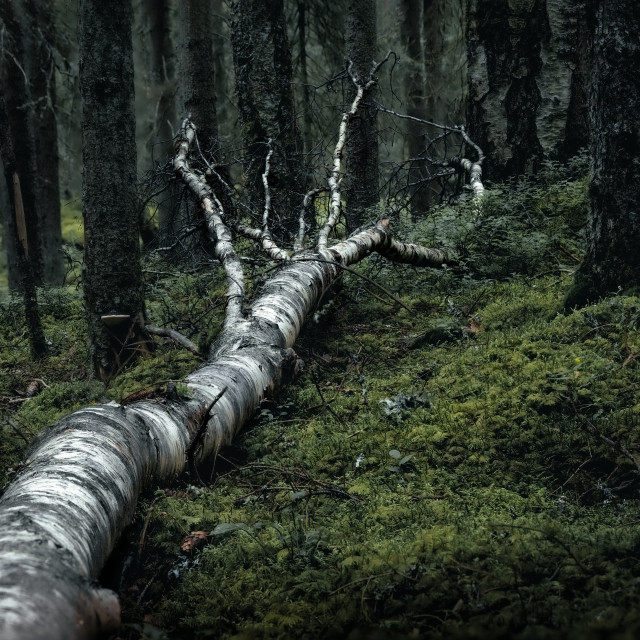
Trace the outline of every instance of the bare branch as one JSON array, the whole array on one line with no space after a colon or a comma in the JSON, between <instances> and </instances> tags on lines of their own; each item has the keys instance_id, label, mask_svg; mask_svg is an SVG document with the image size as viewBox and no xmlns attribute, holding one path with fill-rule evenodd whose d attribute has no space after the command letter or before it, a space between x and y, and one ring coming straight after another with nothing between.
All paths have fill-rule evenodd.
<instances>
[{"instance_id":1,"label":"bare branch","mask_svg":"<svg viewBox=\"0 0 640 640\"><path fill-rule=\"evenodd\" d=\"M378 82L374 75L389 58L392 52L388 52L386 56L381 62L374 65L365 84L360 83L358 78L352 73L353 63L349 61L347 72L357 89L356 95L349 111L344 113L340 125L338 139L333 156L333 167L328 180L331 194L330 215L317 236L317 250L325 250L328 243L328 237L337 224L341 210L341 200L340 183L341 163L346 140L348 123L357 111L365 93L369 89Z\"/></svg>"},{"instance_id":2,"label":"bare branch","mask_svg":"<svg viewBox=\"0 0 640 640\"><path fill-rule=\"evenodd\" d=\"M201 204L209 230L215 240L215 255L220 261L227 275L227 304L225 322L225 327L232 325L242 319L243 306L245 294L244 275L240 261L233 247L231 234L223 219L223 210L220 202L213 193L203 176L196 174L190 167L188 161L189 150L195 138L195 126L186 118L179 133L179 142L174 164L176 172L188 186Z\"/></svg>"},{"instance_id":3,"label":"bare branch","mask_svg":"<svg viewBox=\"0 0 640 640\"><path fill-rule=\"evenodd\" d=\"M430 161L443 167L450 167L459 172L465 172L468 177L470 185L474 193L474 197L479 200L484 194L485 189L482 180L482 164L485 158L484 151L467 135L464 125L454 126L448 126L422 119L417 117L399 113L377 104L377 108L381 111L399 118L409 120L440 129L444 131L444 135L433 140L429 143L429 147L439 140L450 133L459 134L467 145L473 148L478 156L475 162L465 158L454 158L444 161L437 161L428 157Z\"/></svg>"},{"instance_id":4,"label":"bare branch","mask_svg":"<svg viewBox=\"0 0 640 640\"><path fill-rule=\"evenodd\" d=\"M272 140L270 137L267 143L269 151L265 160L265 170L262 175L262 179L264 187L265 200L262 225L261 240L263 250L274 260L289 260L289 255L285 250L281 249L273 239L269 227L269 217L271 210L271 195L268 180L270 169L270 163L273 153Z\"/></svg>"},{"instance_id":5,"label":"bare branch","mask_svg":"<svg viewBox=\"0 0 640 640\"><path fill-rule=\"evenodd\" d=\"M163 328L148 324L144 326L148 333L155 335L168 337L178 344L182 346L196 355L200 355L198 347L191 341L177 331L169 328Z\"/></svg>"},{"instance_id":6,"label":"bare branch","mask_svg":"<svg viewBox=\"0 0 640 640\"><path fill-rule=\"evenodd\" d=\"M268 152L265 161L265 170L262 176L262 180L264 188L265 200L262 225L262 230L264 234L269 234L269 216L271 208L271 197L268 179L270 168L270 162L273 154L272 139L267 140Z\"/></svg>"},{"instance_id":7,"label":"bare branch","mask_svg":"<svg viewBox=\"0 0 640 640\"><path fill-rule=\"evenodd\" d=\"M294 243L294 253L304 250L304 245L306 230L305 214L309 211L314 215L313 206L314 205L316 196L326 190L325 186L311 190L305 194L303 201L303 205L300 212L299 221L299 228L297 236Z\"/></svg>"}]
</instances>

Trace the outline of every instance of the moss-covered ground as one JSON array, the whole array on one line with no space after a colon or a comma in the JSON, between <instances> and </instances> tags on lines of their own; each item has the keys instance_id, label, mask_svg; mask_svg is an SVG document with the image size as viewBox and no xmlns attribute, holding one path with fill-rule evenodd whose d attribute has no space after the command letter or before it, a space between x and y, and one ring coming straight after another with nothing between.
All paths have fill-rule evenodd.
<instances>
[{"instance_id":1,"label":"moss-covered ground","mask_svg":"<svg viewBox=\"0 0 640 640\"><path fill-rule=\"evenodd\" d=\"M483 205L439 209L410 231L415 239L452 245L461 254L461 266L443 271L392 267L375 258L356 268L397 294L410 311L350 272L328 307L308 324L296 348L306 369L278 400L266 405L240 438L199 472L202 480L186 477L174 487L153 488L141 499L138 512L102 580L120 590L125 623L118 638L500 638L635 638L640 630L640 585L638 476L640 469L639 421L640 298L615 296L563 315L558 311L582 250L587 181L553 167L536 182L506 186ZM29 360L17 302L2 306L3 466L8 469L31 434L79 403L117 398L168 379L180 379L198 360L167 343L105 388L87 381L81 307L76 291L60 290L43 297L48 336L55 347L52 359L35 367ZM211 274L160 275L167 267L147 266L149 311L154 321L176 327L204 345L214 337L221 318L222 282ZM48 383L34 399L13 402L35 377Z\"/></svg>"}]
</instances>

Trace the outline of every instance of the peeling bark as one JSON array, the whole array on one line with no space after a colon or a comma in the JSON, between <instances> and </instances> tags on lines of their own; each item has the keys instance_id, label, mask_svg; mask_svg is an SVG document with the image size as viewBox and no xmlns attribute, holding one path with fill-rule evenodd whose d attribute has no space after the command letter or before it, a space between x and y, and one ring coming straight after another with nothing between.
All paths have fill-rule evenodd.
<instances>
[{"instance_id":1,"label":"peeling bark","mask_svg":"<svg viewBox=\"0 0 640 640\"><path fill-rule=\"evenodd\" d=\"M582 0L468 0L468 26L467 30L469 93L467 119L470 134L487 152L487 169L494 179L504 179L512 175L535 171L544 158L568 157L587 143L589 130L586 125L587 55L585 13L586 2Z\"/></svg>"}]
</instances>

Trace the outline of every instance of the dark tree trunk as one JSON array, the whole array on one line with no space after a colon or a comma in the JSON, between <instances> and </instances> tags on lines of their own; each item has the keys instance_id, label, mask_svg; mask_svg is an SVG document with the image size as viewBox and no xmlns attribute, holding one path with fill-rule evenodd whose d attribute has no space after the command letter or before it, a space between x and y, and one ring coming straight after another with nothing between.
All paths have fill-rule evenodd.
<instances>
[{"instance_id":1,"label":"dark tree trunk","mask_svg":"<svg viewBox=\"0 0 640 640\"><path fill-rule=\"evenodd\" d=\"M346 179L345 192L347 229L350 233L364 223L368 217L375 219L376 214L367 215L367 209L377 204L379 200L378 185L378 144L376 120L377 110L371 103L372 93L367 98L370 103L362 105L362 109L356 117L350 120L346 148ZM353 63L352 72L357 78L360 84L366 84L376 58L376 0L348 0L345 27L345 57ZM350 80L347 80L347 103L351 103L355 94L355 88Z\"/></svg>"},{"instance_id":2,"label":"dark tree trunk","mask_svg":"<svg viewBox=\"0 0 640 640\"><path fill-rule=\"evenodd\" d=\"M427 119L438 123L450 125L459 125L465 123L467 88L468 83L467 74L465 29L466 31L466 0L424 0L423 5L424 62L425 70L425 111Z\"/></svg>"},{"instance_id":3,"label":"dark tree trunk","mask_svg":"<svg viewBox=\"0 0 640 640\"><path fill-rule=\"evenodd\" d=\"M231 96L233 92L233 74L231 70L233 65L228 32L228 8L225 0L212 0L211 5L213 20L212 34L213 38L214 80L214 89L216 97L216 106L219 131L219 139L225 137L225 132L232 132L237 122L237 116Z\"/></svg>"},{"instance_id":4,"label":"dark tree trunk","mask_svg":"<svg viewBox=\"0 0 640 640\"><path fill-rule=\"evenodd\" d=\"M38 212L42 249L42 257L45 283L58 286L63 284L65 273L64 258L62 252L62 242L59 173L58 137L56 111L56 88L55 63L52 51L56 37L55 17L51 0L25 0L25 15L29 21L28 33L31 45L30 67L28 73L31 84L31 95L34 106L34 120L37 163Z\"/></svg>"},{"instance_id":5,"label":"dark tree trunk","mask_svg":"<svg viewBox=\"0 0 640 640\"><path fill-rule=\"evenodd\" d=\"M587 80L586 75L585 0L533 0L526 2L511 0L469 0L469 14L467 38L469 59L469 95L468 120L470 136L487 152L486 171L494 180L536 170L544 157L565 157L585 145L588 139L588 128L585 123Z\"/></svg>"},{"instance_id":6,"label":"dark tree trunk","mask_svg":"<svg viewBox=\"0 0 640 640\"><path fill-rule=\"evenodd\" d=\"M44 283L44 268L41 233L39 222L38 177L33 100L28 74L33 65L31 58L32 53L26 26L23 20L24 14L14 0L4 0L0 5L0 16L10 35L5 45L11 53L4 56L5 93L6 105L12 132L17 144L15 150L17 172L20 177L22 197L24 201L28 238L30 263L36 284Z\"/></svg>"},{"instance_id":7,"label":"dark tree trunk","mask_svg":"<svg viewBox=\"0 0 640 640\"><path fill-rule=\"evenodd\" d=\"M591 73L589 57L589 26L587 18L589 0L574 0L562 2L556 0L562 7L562 21L551 21L555 39L561 43L561 51L564 55L559 58L571 71L570 87L563 141L559 144L559 154L562 159L570 158L589 146L590 132L588 105L591 81ZM548 7L552 5L552 0L547 0ZM561 26L557 28L554 26L559 22Z\"/></svg>"},{"instance_id":8,"label":"dark tree trunk","mask_svg":"<svg viewBox=\"0 0 640 640\"><path fill-rule=\"evenodd\" d=\"M640 77L637 71L637 61L640 54L640 12L634 0L601 0L596 3L594 31L592 46L592 85L589 111L592 137L593 177L590 187L591 207L587 230L587 255L576 275L576 281L565 302L570 306L586 302L619 290L638 292L640 279L640 159Z\"/></svg>"},{"instance_id":9,"label":"dark tree trunk","mask_svg":"<svg viewBox=\"0 0 640 640\"><path fill-rule=\"evenodd\" d=\"M149 139L151 157L162 164L170 158L173 152L173 128L177 122L175 103L175 59L171 31L171 4L169 0L144 0L144 13L147 18L150 44L150 79L152 86L151 95L155 97L154 114ZM161 195L157 208L159 243L164 244L170 231L176 202L174 189L170 186L167 192Z\"/></svg>"},{"instance_id":10,"label":"dark tree trunk","mask_svg":"<svg viewBox=\"0 0 640 640\"><path fill-rule=\"evenodd\" d=\"M8 286L11 291L19 290L20 286L18 262L18 258L15 245L12 239L13 233L11 229L12 221L12 215L7 186L4 180L0 180L0 223L2 226L2 249L5 253L6 257Z\"/></svg>"},{"instance_id":11,"label":"dark tree trunk","mask_svg":"<svg viewBox=\"0 0 640 640\"><path fill-rule=\"evenodd\" d=\"M542 67L541 52L542 40L548 38L548 27L544 0L534 0L530 2L516 2L512 0L470 0L468 32L470 95L468 122L471 136L487 154L486 171L494 180L536 169L544 154L538 135L537 114L543 99L536 81Z\"/></svg>"},{"instance_id":12,"label":"dark tree trunk","mask_svg":"<svg viewBox=\"0 0 640 640\"><path fill-rule=\"evenodd\" d=\"M140 263L138 209L136 195L136 161L134 95L131 26L133 17L130 0L109 4L102 0L79 0L78 27L80 51L80 85L83 104L82 130L83 136L83 211L85 230L85 261L83 267L85 301L87 309L91 360L95 374L106 380L141 348L138 342L142 339L144 307Z\"/></svg>"},{"instance_id":13,"label":"dark tree trunk","mask_svg":"<svg viewBox=\"0 0 640 640\"><path fill-rule=\"evenodd\" d=\"M213 155L218 149L218 128L216 108L212 30L212 12L211 3L206 0L181 0L178 4L179 9L180 43L178 49L180 97L180 117L189 117L197 126L200 149Z\"/></svg>"},{"instance_id":14,"label":"dark tree trunk","mask_svg":"<svg viewBox=\"0 0 640 640\"><path fill-rule=\"evenodd\" d=\"M3 166L8 195L9 207L5 232L5 243L13 245L14 251L17 261L17 272L19 276L19 284L23 295L26 325L29 337L31 357L37 359L44 357L48 351L39 313L36 288L31 263L26 224L27 218L25 208L29 203L23 199L17 162L3 89L0 85L0 160Z\"/></svg>"},{"instance_id":15,"label":"dark tree trunk","mask_svg":"<svg viewBox=\"0 0 640 640\"><path fill-rule=\"evenodd\" d=\"M403 66L406 101L406 111L408 115L420 118L433 118L432 114L425 113L425 81L422 39L422 8L420 3L413 0L399 0L398 4L400 25L400 34L403 47L406 54L406 62ZM411 210L413 215L419 215L426 210L429 204L429 193L427 187L426 174L423 167L424 161L422 155L426 146L423 128L419 123L407 119L405 126L408 153L411 163L408 177L410 182Z\"/></svg>"},{"instance_id":16,"label":"dark tree trunk","mask_svg":"<svg viewBox=\"0 0 640 640\"><path fill-rule=\"evenodd\" d=\"M302 103L302 121L304 148L305 152L309 152L313 145L311 130L311 114L310 91L307 58L307 0L297 0L297 19L298 41L298 61L300 72Z\"/></svg>"},{"instance_id":17,"label":"dark tree trunk","mask_svg":"<svg viewBox=\"0 0 640 640\"><path fill-rule=\"evenodd\" d=\"M185 0L178 3L179 38L178 53L179 74L180 118L188 117L196 124L199 147L209 163L216 160L219 148L213 49L213 5L207 0ZM194 226L199 218L199 212L194 202L182 200L172 227L173 235L177 235ZM199 235L189 235L181 243L188 250L179 259L199 260L210 248L206 234Z\"/></svg>"},{"instance_id":18,"label":"dark tree trunk","mask_svg":"<svg viewBox=\"0 0 640 640\"><path fill-rule=\"evenodd\" d=\"M301 205L305 189L302 166L302 142L296 125L292 84L292 62L284 18L282 0L234 0L231 4L231 38L236 78L236 89L245 150L245 172L251 203L256 213L261 212L264 205L264 188L262 179L270 139L273 152L268 180L271 192L274 236L287 239L290 232L297 230L297 212Z\"/></svg>"}]
</instances>

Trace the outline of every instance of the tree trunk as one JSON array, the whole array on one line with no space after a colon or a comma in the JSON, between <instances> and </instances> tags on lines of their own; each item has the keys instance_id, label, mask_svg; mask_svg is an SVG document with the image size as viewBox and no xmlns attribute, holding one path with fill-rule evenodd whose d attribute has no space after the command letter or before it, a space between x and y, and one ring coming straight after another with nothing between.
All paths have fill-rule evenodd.
<instances>
[{"instance_id":1,"label":"tree trunk","mask_svg":"<svg viewBox=\"0 0 640 640\"><path fill-rule=\"evenodd\" d=\"M571 307L620 290L638 292L640 280L640 136L640 79L636 69L640 48L638 37L640 26L640 14L637 3L632 0L601 0L595 4L595 29L592 44L592 86L590 104L590 120L592 135L593 176L590 187L591 208L587 228L587 255L576 275L574 288L568 294L566 304Z\"/></svg>"},{"instance_id":2,"label":"tree trunk","mask_svg":"<svg viewBox=\"0 0 640 640\"><path fill-rule=\"evenodd\" d=\"M262 228L249 228L222 209L221 203L201 172L190 169L189 158L196 137L194 125L185 120L174 162L175 171L196 197L214 241L215 255L227 274L227 302L223 327L204 366L185 378L181 395L173 384L155 390L151 398L124 405L113 403L78 410L41 434L0 501L0 636L3 640L84 638L115 629L119 615L116 597L91 585L134 511L137 496L146 484L169 480L218 451L249 420L261 402L292 378L300 364L292 347L306 319L344 269L375 251L393 261L432 267L456 263L446 252L399 242L391 236L386 219L330 247L327 241L340 216L342 158L349 122L375 82L373 78L359 88L348 112L343 113L328 183L331 199L329 216L317 236L315 250L304 249L304 219L300 220L297 248L292 254L279 248L269 232L269 207L265 207ZM267 281L252 306L244 306L245 286L241 260L234 251L229 223L237 233L257 240L267 254L285 266ZM469 169L479 190L482 151L477 146L478 162L458 158L455 162ZM84 23L92 14L81 6L80 33L89 36ZM305 205L312 198L317 189L306 194ZM94 13L92 24L101 27ZM374 77L381 63L372 70Z\"/></svg>"},{"instance_id":3,"label":"tree trunk","mask_svg":"<svg viewBox=\"0 0 640 640\"><path fill-rule=\"evenodd\" d=\"M48 351L39 313L36 288L32 269L29 243L26 224L28 219L25 209L30 203L23 198L17 161L3 88L0 84L0 160L3 165L9 203L9 210L6 217L5 240L7 245L12 244L16 258L16 272L19 278L19 285L23 295L26 325L28 331L31 357L36 360L45 356Z\"/></svg>"},{"instance_id":4,"label":"tree trunk","mask_svg":"<svg viewBox=\"0 0 640 640\"><path fill-rule=\"evenodd\" d=\"M56 27L52 0L25 0L25 16L28 20L28 30L31 54L28 60L30 64L27 72L31 86L31 96L34 107L34 126L37 166L38 212L39 224L42 246L42 257L45 282L55 286L63 285L65 274L64 257L62 251L61 208L60 199L58 137L56 110L56 84L55 63L52 51L56 38Z\"/></svg>"},{"instance_id":5,"label":"tree trunk","mask_svg":"<svg viewBox=\"0 0 640 640\"><path fill-rule=\"evenodd\" d=\"M346 150L346 177L345 194L346 208L345 215L348 233L363 225L367 218L377 214L367 214L367 209L379 203L378 181L378 165L377 108L370 102L364 105L358 115L349 122ZM375 62L377 45L376 16L376 0L348 0L345 27L345 56L352 64L352 73L362 85L366 84ZM347 103L351 103L356 92L352 82L347 78Z\"/></svg>"},{"instance_id":6,"label":"tree trunk","mask_svg":"<svg viewBox=\"0 0 640 640\"><path fill-rule=\"evenodd\" d=\"M466 121L467 75L466 46L465 36L466 22L466 11L465 0L424 0L423 8L425 86L424 90L425 98L424 117L432 121L449 125L460 125Z\"/></svg>"},{"instance_id":7,"label":"tree trunk","mask_svg":"<svg viewBox=\"0 0 640 640\"><path fill-rule=\"evenodd\" d=\"M0 3L0 16L10 35L5 45L11 53L4 57L5 97L13 137L21 142L15 150L17 172L20 177L22 197L24 201L29 249L29 257L33 275L37 284L44 283L44 267L41 231L40 227L37 156L34 121L34 105L28 72L32 67L30 40L23 20L24 13L14 0L6 0Z\"/></svg>"},{"instance_id":8,"label":"tree trunk","mask_svg":"<svg viewBox=\"0 0 640 640\"><path fill-rule=\"evenodd\" d=\"M198 124L198 134L200 149L212 155L216 153L218 145L218 129L213 71L214 67L213 54L211 3L206 0L185 0L178 3L179 11L180 43L178 49L181 117L188 117Z\"/></svg>"},{"instance_id":9,"label":"tree trunk","mask_svg":"<svg viewBox=\"0 0 640 640\"><path fill-rule=\"evenodd\" d=\"M561 5L561 20L554 19L559 11L550 12L550 22L553 39L557 42L564 43L560 48L559 62L568 66L571 71L570 87L563 139L558 148L560 158L566 160L589 146L590 138L590 128L588 106L591 81L591 73L589 55L589 47L588 0L565 0ZM551 0L547 0L548 6L551 6Z\"/></svg>"},{"instance_id":10,"label":"tree trunk","mask_svg":"<svg viewBox=\"0 0 640 640\"><path fill-rule=\"evenodd\" d=\"M537 117L537 130L544 157L567 159L589 145L588 96L590 83L588 41L587 0L545 0L548 26L548 37L542 40L540 54L542 65L537 81L540 91L541 101Z\"/></svg>"},{"instance_id":11,"label":"tree trunk","mask_svg":"<svg viewBox=\"0 0 640 640\"><path fill-rule=\"evenodd\" d=\"M12 216L11 207L8 190L4 180L0 180L0 223L2 226L2 249L5 253L6 257L7 271L7 280L9 290L15 291L20 289L20 284L18 262L18 258L15 245L11 238L16 234L11 230L12 220Z\"/></svg>"},{"instance_id":12,"label":"tree trunk","mask_svg":"<svg viewBox=\"0 0 640 640\"><path fill-rule=\"evenodd\" d=\"M400 17L400 34L403 47L406 54L406 61L403 65L405 96L406 94L406 114L422 119L435 117L425 112L425 81L422 39L422 9L421 4L412 0L399 0L398 6ZM426 211L429 205L428 176L423 166L426 142L422 126L414 120L406 120L405 128L410 164L408 177L410 185L411 209L413 216L418 216Z\"/></svg>"},{"instance_id":13,"label":"tree trunk","mask_svg":"<svg viewBox=\"0 0 640 640\"><path fill-rule=\"evenodd\" d=\"M147 18L150 44L150 67L151 95L155 103L153 119L150 124L149 143L152 158L163 164L173 155L174 124L177 120L175 104L175 84L174 53L171 35L171 5L169 0L144 0L144 14ZM167 192L161 195L157 207L157 214L159 244L164 245L171 228L176 200L174 190L170 185Z\"/></svg>"},{"instance_id":14,"label":"tree trunk","mask_svg":"<svg viewBox=\"0 0 640 640\"><path fill-rule=\"evenodd\" d=\"M234 0L231 4L231 38L236 79L236 89L245 150L245 166L246 183L252 207L257 214L263 209L265 196L262 176L265 171L265 161L269 151L269 139L273 151L268 184L271 191L271 205L274 215L273 234L288 241L297 228L297 216L291 214L299 209L306 191L301 159L302 143L295 121L294 102L292 87L292 64L284 17L282 0Z\"/></svg>"},{"instance_id":15,"label":"tree trunk","mask_svg":"<svg viewBox=\"0 0 640 640\"><path fill-rule=\"evenodd\" d=\"M298 52L298 61L299 65L302 95L302 118L304 150L307 154L310 151L313 145L311 130L311 124L312 120L311 111L310 91L307 58L307 0L297 0L296 6L297 10Z\"/></svg>"},{"instance_id":16,"label":"tree trunk","mask_svg":"<svg viewBox=\"0 0 640 640\"><path fill-rule=\"evenodd\" d=\"M487 153L487 170L494 180L537 170L544 157L565 157L586 144L589 129L585 126L586 100L586 33L584 17L586 2L581 0L469 0L468 40L469 86L468 122L470 134Z\"/></svg>"},{"instance_id":17,"label":"tree trunk","mask_svg":"<svg viewBox=\"0 0 640 640\"><path fill-rule=\"evenodd\" d=\"M230 97L233 93L232 55L230 46L228 6L225 0L212 0L211 5L213 20L212 32L214 67L214 90L216 97L216 107L219 130L219 138L223 131L233 131L237 121L237 115L234 102Z\"/></svg>"},{"instance_id":18,"label":"tree trunk","mask_svg":"<svg viewBox=\"0 0 640 640\"><path fill-rule=\"evenodd\" d=\"M3 640L41 639L56 640L91 637L101 631L113 631L118 621L117 601L104 590L97 590L91 585L131 516L139 493L148 482L167 482L228 444L264 400L292 378L300 364L292 347L307 317L347 266L376 251L395 261L434 267L450 260L444 252L398 242L390 234L386 220L329 248L326 237L338 218L335 210L319 234L316 250L300 250L287 259L288 264L270 278L251 307L243 308L244 282L240 261L233 249L220 204L203 177L189 169L188 154L196 132L186 122L175 163L176 171L200 202L209 230L215 238L215 252L228 276L227 307L223 329L211 349L207 363L185 379L181 396L174 385L157 390L153 400L142 400L125 406L114 403L81 409L44 431L0 500L0 634ZM349 114L344 113L330 181L332 196L339 201L340 160ZM355 113L364 92L361 87L350 113Z\"/></svg>"},{"instance_id":19,"label":"tree trunk","mask_svg":"<svg viewBox=\"0 0 640 640\"><path fill-rule=\"evenodd\" d=\"M131 520L137 496L145 484L170 481L188 468L185 452L200 434L202 438L195 463L205 459L232 439L264 399L292 378L299 363L292 348L306 318L346 266L377 250L390 254L395 250L386 226L380 224L322 252L303 252L267 283L244 319L225 328L210 352L210 362L186 378L182 398L169 389L154 399L125 406L112 404L81 409L47 430L0 501L0 636L3 640L44 639L51 640L90 636L98 620L113 621L111 600L93 592L92 583L125 525ZM435 266L446 260L442 252L435 252L423 263ZM222 393L214 408L211 402Z\"/></svg>"},{"instance_id":20,"label":"tree trunk","mask_svg":"<svg viewBox=\"0 0 640 640\"><path fill-rule=\"evenodd\" d=\"M79 0L78 28L80 49L80 83L83 106L82 128L83 136L83 211L85 230L85 261L83 267L83 280L88 319L90 351L93 370L101 379L108 379L139 350L144 330L144 307L140 263L138 208L136 194L136 158L133 73L131 29L133 15L130 0L114 4L96 0Z\"/></svg>"}]
</instances>

